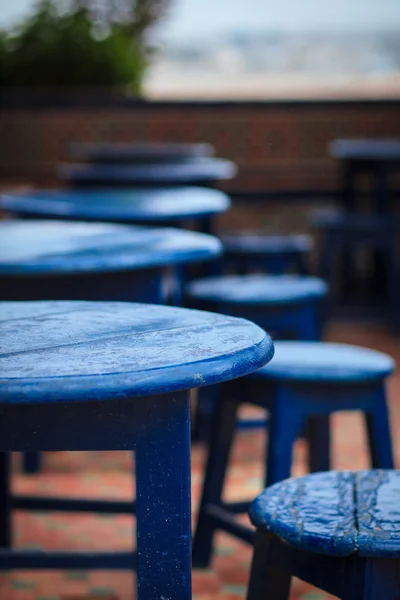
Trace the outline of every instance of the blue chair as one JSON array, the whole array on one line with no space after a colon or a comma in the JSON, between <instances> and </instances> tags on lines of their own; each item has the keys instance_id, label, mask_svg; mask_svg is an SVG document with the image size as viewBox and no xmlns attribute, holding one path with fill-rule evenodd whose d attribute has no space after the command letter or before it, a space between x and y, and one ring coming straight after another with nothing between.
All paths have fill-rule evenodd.
<instances>
[{"instance_id":1,"label":"blue chair","mask_svg":"<svg viewBox=\"0 0 400 600\"><path fill-rule=\"evenodd\" d=\"M395 362L387 355L373 350L343 344L281 341L275 343L275 356L270 365L236 382L236 386L223 385L213 420L209 453L194 545L194 563L198 566L208 566L211 557L214 533L219 529L225 530L245 541L252 542L255 532L234 520L234 514L248 511L248 501L231 503L222 502L224 481L228 467L229 457L234 438L238 407L243 403L250 403L269 410L270 415L267 454L265 462L265 485L269 486L290 476L294 443L307 426L309 445L309 471L323 471L331 468L330 451L329 416L336 411L358 410L365 414L371 463L374 468L393 468L390 428L384 385L385 378L395 369Z\"/></svg>"},{"instance_id":2,"label":"blue chair","mask_svg":"<svg viewBox=\"0 0 400 600\"><path fill-rule=\"evenodd\" d=\"M400 471L376 471L320 473L280 482L265 490L250 506L250 518L257 530L250 582L247 600L289 600L291 576L295 576L344 600L397 600L400 595Z\"/></svg>"},{"instance_id":3,"label":"blue chair","mask_svg":"<svg viewBox=\"0 0 400 600\"><path fill-rule=\"evenodd\" d=\"M224 255L221 261L223 265L239 273L244 274L256 270L278 275L282 275L289 272L305 275L309 274L308 261L308 255L312 247L311 237L306 235L274 235L247 233L238 233L227 234L221 238L224 248Z\"/></svg>"}]
</instances>

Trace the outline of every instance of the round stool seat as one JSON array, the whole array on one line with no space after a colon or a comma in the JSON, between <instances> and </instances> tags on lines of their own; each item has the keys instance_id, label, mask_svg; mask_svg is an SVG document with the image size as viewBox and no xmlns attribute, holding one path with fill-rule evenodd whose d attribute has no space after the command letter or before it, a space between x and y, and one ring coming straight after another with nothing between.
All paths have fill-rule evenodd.
<instances>
[{"instance_id":1,"label":"round stool seat","mask_svg":"<svg viewBox=\"0 0 400 600\"><path fill-rule=\"evenodd\" d=\"M239 254L257 256L280 254L301 254L309 252L312 247L312 241L310 236L304 235L274 235L241 233L231 233L221 238L226 254Z\"/></svg>"},{"instance_id":2,"label":"round stool seat","mask_svg":"<svg viewBox=\"0 0 400 600\"><path fill-rule=\"evenodd\" d=\"M206 312L144 304L113 302L45 302L1 302L2 337L0 348L1 367L0 384L0 403L55 402L128 398L172 392L222 382L229 371L229 377L241 376L262 365L273 356L273 344L268 335L254 324L244 320Z\"/></svg>"},{"instance_id":3,"label":"round stool seat","mask_svg":"<svg viewBox=\"0 0 400 600\"><path fill-rule=\"evenodd\" d=\"M257 275L225 276L197 280L188 286L188 293L190 297L200 300L211 302L247 305L275 305L305 302L323 297L328 293L328 286L323 280L313 277L294 275L271 275L255 274Z\"/></svg>"},{"instance_id":4,"label":"round stool seat","mask_svg":"<svg viewBox=\"0 0 400 600\"><path fill-rule=\"evenodd\" d=\"M276 341L275 346L275 355L271 364L254 373L254 377L281 380L293 380L305 382L341 382L345 383L358 382L364 382L384 378L394 371L396 365L391 357L383 353L371 349L344 344L321 342L293 341Z\"/></svg>"},{"instance_id":5,"label":"round stool seat","mask_svg":"<svg viewBox=\"0 0 400 600\"><path fill-rule=\"evenodd\" d=\"M271 532L292 546L307 551L334 556L347 556L356 553L364 557L400 557L400 471L388 470L374 470L355 472L324 472L285 480L269 487L250 506L250 519L257 529Z\"/></svg>"}]
</instances>

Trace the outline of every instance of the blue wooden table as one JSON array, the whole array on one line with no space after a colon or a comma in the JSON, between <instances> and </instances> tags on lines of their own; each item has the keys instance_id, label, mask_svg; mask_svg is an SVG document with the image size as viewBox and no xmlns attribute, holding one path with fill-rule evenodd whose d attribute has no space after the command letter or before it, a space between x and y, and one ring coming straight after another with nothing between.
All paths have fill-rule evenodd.
<instances>
[{"instance_id":1,"label":"blue wooden table","mask_svg":"<svg viewBox=\"0 0 400 600\"><path fill-rule=\"evenodd\" d=\"M70 144L70 154L73 159L96 163L129 163L134 164L153 163L179 163L194 159L214 156L215 152L212 145L205 143L199 143L187 144L183 143L145 142L134 142L132 143L74 143Z\"/></svg>"},{"instance_id":2,"label":"blue wooden table","mask_svg":"<svg viewBox=\"0 0 400 600\"><path fill-rule=\"evenodd\" d=\"M393 193L393 176L400 171L400 139L337 139L330 144L329 151L331 156L340 162L342 182L342 207L347 214L338 217L338 224L343 232L339 238L347 248L342 253L342 263L341 267L344 292L344 297L356 298L360 287L360 281L353 278L357 269L354 249L361 244L358 223L363 227L363 213L369 210L372 233L370 237L366 236L363 245L369 246L372 251L373 270L367 280L370 289L362 293L363 300L371 295L370 304L379 306L381 300L385 295L381 290L392 289L392 279L398 278L398 267L392 264L394 259L393 253L385 244L386 239L391 245L391 220L395 212L395 197ZM338 254L338 246L330 232L324 251L327 257L324 261L329 269L329 255ZM364 201L360 188L358 179L360 175L369 175L370 183L368 203ZM348 213L355 213L348 219Z\"/></svg>"},{"instance_id":3,"label":"blue wooden table","mask_svg":"<svg viewBox=\"0 0 400 600\"><path fill-rule=\"evenodd\" d=\"M165 276L167 268L210 259L221 253L221 244L217 238L204 234L170 228L155 228L99 223L86 223L45 220L11 220L0 222L0 299L14 300L41 299L124 300L162 303L166 301ZM183 282L177 282L180 288Z\"/></svg>"},{"instance_id":4,"label":"blue wooden table","mask_svg":"<svg viewBox=\"0 0 400 600\"><path fill-rule=\"evenodd\" d=\"M217 190L195 187L176 187L178 188L106 189L76 190L37 190L24 193L4 194L0 197L0 209L26 217L58 218L71 220L102 221L136 224L164 224L169 223L181 226L189 221L196 221L198 228L205 232L212 231L212 220L216 215L226 212L230 207L230 201L227 195Z\"/></svg>"},{"instance_id":5,"label":"blue wooden table","mask_svg":"<svg viewBox=\"0 0 400 600\"><path fill-rule=\"evenodd\" d=\"M138 572L138 596L140 600L191 599L190 417L189 389L205 385L216 384L249 373L267 363L273 355L272 341L264 331L248 321L205 312L145 304L86 302L4 302L0 304L2 334L0 340L0 551L0 569L133 569L136 565ZM8 452L34 450L134 450L136 458L137 503L131 502L131 511L137 514L137 552L73 553L11 549L10 513L14 506L29 508L29 503L11 497L8 488Z\"/></svg>"},{"instance_id":6,"label":"blue wooden table","mask_svg":"<svg viewBox=\"0 0 400 600\"><path fill-rule=\"evenodd\" d=\"M357 204L357 197L356 180L360 173L369 173L373 178L372 192L373 202L372 211L376 214L387 214L391 212L390 201L390 178L395 171L400 172L400 139L337 139L330 144L329 151L330 155L341 162L343 182L343 190L342 201L344 209L349 212L356 212L360 208Z\"/></svg>"},{"instance_id":7,"label":"blue wooden table","mask_svg":"<svg viewBox=\"0 0 400 600\"><path fill-rule=\"evenodd\" d=\"M58 171L59 177L74 187L86 187L103 186L115 187L128 186L133 187L146 186L200 185L213 187L220 181L232 179L237 173L236 165L232 162L224 159L211 157L209 158L200 158L179 163L139 164L82 164L76 163L64 164L59 167Z\"/></svg>"}]
</instances>

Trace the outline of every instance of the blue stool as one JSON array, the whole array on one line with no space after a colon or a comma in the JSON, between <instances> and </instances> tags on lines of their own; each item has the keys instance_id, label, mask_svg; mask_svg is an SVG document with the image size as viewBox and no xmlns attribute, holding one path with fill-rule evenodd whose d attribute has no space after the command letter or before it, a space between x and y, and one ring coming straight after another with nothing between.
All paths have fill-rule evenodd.
<instances>
[{"instance_id":1,"label":"blue stool","mask_svg":"<svg viewBox=\"0 0 400 600\"><path fill-rule=\"evenodd\" d=\"M295 275L284 275L280 276L259 274L224 276L196 280L187 286L187 299L194 307L250 319L271 332L276 332L279 336L288 335L304 340L319 340L321 335L321 301L327 296L328 287L324 281L319 278Z\"/></svg>"},{"instance_id":2,"label":"blue stool","mask_svg":"<svg viewBox=\"0 0 400 600\"><path fill-rule=\"evenodd\" d=\"M232 233L221 238L224 248L224 256L221 260L228 268L232 268L237 272L244 274L252 270L260 270L271 274L282 275L289 272L293 272L304 275L309 274L308 262L308 255L312 247L312 241L309 235L274 235L247 233Z\"/></svg>"},{"instance_id":3,"label":"blue stool","mask_svg":"<svg viewBox=\"0 0 400 600\"><path fill-rule=\"evenodd\" d=\"M251 521L257 529L251 576L247 600L289 600L291 576L295 576L344 600L397 600L400 596L400 471L376 471L319 473L281 482L265 490L250 506Z\"/></svg>"},{"instance_id":4,"label":"blue stool","mask_svg":"<svg viewBox=\"0 0 400 600\"><path fill-rule=\"evenodd\" d=\"M318 212L313 218L313 223L322 234L319 271L322 277L328 281L332 290L336 287L338 257L343 259L341 273L343 281L339 283L342 287L338 295L343 298L355 296L357 311L361 303L360 291L366 296L365 290L356 275L357 270L354 264L354 251L361 249L370 251L373 259L373 275L367 279L373 286L371 302L385 299L386 313L387 319L395 328L400 328L400 310L397 302L400 285L399 280L400 263L397 257L397 239L400 232L400 220L395 217L385 217L374 215L361 215L326 212Z\"/></svg>"},{"instance_id":5,"label":"blue stool","mask_svg":"<svg viewBox=\"0 0 400 600\"><path fill-rule=\"evenodd\" d=\"M319 340L321 336L321 326L323 318L322 301L326 297L328 290L327 285L319 278L294 275L278 275L253 274L240 276L223 276L197 280L188 285L187 302L191 305L200 309L243 317L255 322L264 328L272 335L280 337L289 337L302 340ZM217 390L204 389L199 393L192 434L194 442L208 439L211 419L216 399ZM266 420L253 419L239 421L238 426L242 428L250 428L263 426Z\"/></svg>"},{"instance_id":6,"label":"blue stool","mask_svg":"<svg viewBox=\"0 0 400 600\"><path fill-rule=\"evenodd\" d=\"M0 570L31 569L138 569L138 600L168 599L191 600L191 497L190 474L190 389L197 386L218 383L247 374L265 364L273 355L273 342L262 329L247 321L214 314L156 305L111 302L1 302L2 345L0 355ZM135 452L136 474L136 501L55 498L12 495L9 486L9 452L38 450L130 450ZM136 514L137 520L137 552L49 552L38 550L13 548L10 521L12 509L22 510L95 512Z\"/></svg>"},{"instance_id":7,"label":"blue stool","mask_svg":"<svg viewBox=\"0 0 400 600\"><path fill-rule=\"evenodd\" d=\"M365 414L371 462L374 468L393 468L390 428L384 385L384 380L395 368L394 362L389 356L373 350L342 344L280 341L275 343L275 356L270 365L236 382L235 386L223 385L213 422L209 453L194 545L194 563L198 566L208 566L211 556L214 533L218 529L223 529L248 542L253 541L254 531L234 520L234 514L247 512L248 502L226 503L222 502L224 481L228 466L230 451L233 443L238 408L241 403L251 403L266 409L270 412L269 431L266 461L265 485L269 486L290 476L294 443L307 426L309 445L309 471L322 471L330 469L329 415L338 411L359 410Z\"/></svg>"}]
</instances>

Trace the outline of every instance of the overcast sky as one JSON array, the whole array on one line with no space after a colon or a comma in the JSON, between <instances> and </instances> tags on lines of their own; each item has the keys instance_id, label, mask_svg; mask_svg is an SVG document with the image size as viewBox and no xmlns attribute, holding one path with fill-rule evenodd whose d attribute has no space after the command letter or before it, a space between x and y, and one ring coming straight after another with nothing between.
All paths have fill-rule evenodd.
<instances>
[{"instance_id":1,"label":"overcast sky","mask_svg":"<svg viewBox=\"0 0 400 600\"><path fill-rule=\"evenodd\" d=\"M353 29L357 30L396 29L400 31L400 0L223 0L173 0L169 17L160 30L162 37L182 39L236 30L263 29L272 29L296 31ZM0 25L11 24L28 12L35 0L0 0Z\"/></svg>"}]
</instances>

